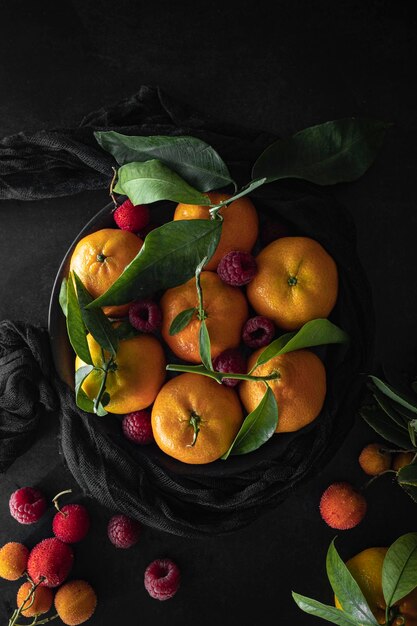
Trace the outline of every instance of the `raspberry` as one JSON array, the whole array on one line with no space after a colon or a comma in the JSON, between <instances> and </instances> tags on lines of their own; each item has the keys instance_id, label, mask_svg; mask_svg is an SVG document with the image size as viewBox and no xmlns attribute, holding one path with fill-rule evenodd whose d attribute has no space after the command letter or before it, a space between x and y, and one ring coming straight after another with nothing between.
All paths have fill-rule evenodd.
<instances>
[{"instance_id":1,"label":"raspberry","mask_svg":"<svg viewBox=\"0 0 417 626\"><path fill-rule=\"evenodd\" d=\"M149 411L145 410L141 410L127 414L123 419L122 426L123 433L127 439L136 444L143 445L147 445L153 442L154 438L151 423L151 415Z\"/></svg>"},{"instance_id":2,"label":"raspberry","mask_svg":"<svg viewBox=\"0 0 417 626\"><path fill-rule=\"evenodd\" d=\"M232 251L223 256L218 265L217 272L222 281L231 286L239 287L248 284L254 277L257 271L256 259L251 254L238 251Z\"/></svg>"},{"instance_id":3,"label":"raspberry","mask_svg":"<svg viewBox=\"0 0 417 626\"><path fill-rule=\"evenodd\" d=\"M216 371L225 372L230 372L243 374L246 373L246 360L241 352L237 349L227 349L215 358L213 362L213 366ZM226 378L221 382L229 387L233 387L240 383L239 379Z\"/></svg>"},{"instance_id":4,"label":"raspberry","mask_svg":"<svg viewBox=\"0 0 417 626\"><path fill-rule=\"evenodd\" d=\"M35 583L39 582L42 578L45 578L40 585L48 587L57 587L66 579L72 567L74 557L72 548L55 537L46 539L36 545L31 551L29 556L27 570L30 577Z\"/></svg>"},{"instance_id":5,"label":"raspberry","mask_svg":"<svg viewBox=\"0 0 417 626\"><path fill-rule=\"evenodd\" d=\"M59 512L54 515L52 526L54 535L59 539L65 543L75 543L84 539L88 532L90 525L90 518L87 510L83 505L75 504L70 504L62 507Z\"/></svg>"},{"instance_id":6,"label":"raspberry","mask_svg":"<svg viewBox=\"0 0 417 626\"><path fill-rule=\"evenodd\" d=\"M114 219L117 225L120 229L132 232L139 232L148 224L150 217L148 205L133 205L130 200L125 200L114 212Z\"/></svg>"},{"instance_id":7,"label":"raspberry","mask_svg":"<svg viewBox=\"0 0 417 626\"><path fill-rule=\"evenodd\" d=\"M391 468L391 454L381 449L381 444L377 443L366 445L360 454L359 459L359 463L363 471L370 476L376 476Z\"/></svg>"},{"instance_id":8,"label":"raspberry","mask_svg":"<svg viewBox=\"0 0 417 626\"><path fill-rule=\"evenodd\" d=\"M323 519L331 528L342 530L350 529L358 525L365 516L367 508L367 503L364 497L353 488L353 486L345 482L331 484L323 493L320 502L320 512Z\"/></svg>"},{"instance_id":9,"label":"raspberry","mask_svg":"<svg viewBox=\"0 0 417 626\"><path fill-rule=\"evenodd\" d=\"M242 339L247 346L253 348L259 348L268 345L272 340L275 334L275 324L269 319L262 316L256 316L249 319L244 325L242 333Z\"/></svg>"},{"instance_id":10,"label":"raspberry","mask_svg":"<svg viewBox=\"0 0 417 626\"><path fill-rule=\"evenodd\" d=\"M138 542L141 531L141 525L138 521L121 514L112 517L109 522L107 530L109 539L115 547L125 549L130 548Z\"/></svg>"},{"instance_id":11,"label":"raspberry","mask_svg":"<svg viewBox=\"0 0 417 626\"><path fill-rule=\"evenodd\" d=\"M145 571L144 578L144 585L150 596L155 599L163 601L172 598L176 593L179 587L181 578L178 566L171 559L158 559L149 564Z\"/></svg>"},{"instance_id":12,"label":"raspberry","mask_svg":"<svg viewBox=\"0 0 417 626\"><path fill-rule=\"evenodd\" d=\"M30 487L24 487L12 493L9 502L10 513L19 523L26 524L32 524L39 520L44 513L47 507L47 503L45 497L38 489Z\"/></svg>"},{"instance_id":13,"label":"raspberry","mask_svg":"<svg viewBox=\"0 0 417 626\"><path fill-rule=\"evenodd\" d=\"M132 303L129 308L129 320L131 325L138 330L145 333L154 333L160 328L162 321L162 314L158 305L154 301L147 299L139 300Z\"/></svg>"},{"instance_id":14,"label":"raspberry","mask_svg":"<svg viewBox=\"0 0 417 626\"><path fill-rule=\"evenodd\" d=\"M8 542L0 550L0 577L10 581L18 580L24 573L27 567L29 552L25 545L15 542Z\"/></svg>"}]
</instances>

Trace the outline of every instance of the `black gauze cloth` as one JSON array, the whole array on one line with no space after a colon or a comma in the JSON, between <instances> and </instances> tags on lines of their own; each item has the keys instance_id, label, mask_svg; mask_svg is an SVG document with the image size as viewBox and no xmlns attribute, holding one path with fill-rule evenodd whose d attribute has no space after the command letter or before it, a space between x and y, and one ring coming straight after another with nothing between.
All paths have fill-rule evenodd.
<instances>
[{"instance_id":1,"label":"black gauze cloth","mask_svg":"<svg viewBox=\"0 0 417 626\"><path fill-rule=\"evenodd\" d=\"M261 215L262 223L272 230L277 219L287 224L292 234L309 236L321 242L337 262L339 274L338 302L330 318L348 333L351 340L348 346L330 346L319 351L327 370L327 394L322 413L311 425L292 435L275 435L255 453L201 466L188 466L165 456L156 446L134 446L122 436L119 416L108 415L105 419L85 413L76 407L72 390L58 378L53 365L47 330L5 320L0 325L0 470L4 471L33 441L42 414L58 413L60 418L60 447L67 465L83 492L113 510L137 519L147 525L173 534L191 537L229 533L248 524L266 510L276 506L299 485L314 476L335 453L351 427L363 387L361 374L367 371L372 356L374 319L369 285L357 255L355 229L349 213L332 198L330 192L300 183L278 184L262 186L251 196ZM2 141L0 195L28 199L79 192L88 189L108 187L113 160L95 146L92 131L96 128L106 128L132 134L189 134L200 137L215 147L234 173L247 183L252 163L273 137L208 121L153 89L142 87L138 94L107 111L102 110L85 118L80 128L15 136Z\"/></svg>"}]
</instances>

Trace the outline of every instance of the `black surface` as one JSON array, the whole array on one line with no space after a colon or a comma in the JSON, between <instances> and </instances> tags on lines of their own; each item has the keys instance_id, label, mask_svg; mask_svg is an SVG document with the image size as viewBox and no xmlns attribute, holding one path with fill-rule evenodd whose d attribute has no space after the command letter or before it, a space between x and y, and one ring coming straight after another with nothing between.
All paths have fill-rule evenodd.
<instances>
[{"instance_id":1,"label":"black surface","mask_svg":"<svg viewBox=\"0 0 417 626\"><path fill-rule=\"evenodd\" d=\"M0 44L0 133L73 124L91 110L130 94L142 83L158 84L198 108L221 119L285 135L317 122L352 114L378 117L395 122L375 165L360 181L337 187L336 195L350 209L358 226L358 250L371 282L377 315L374 369L386 362L404 368L417 346L415 269L417 265L415 193L416 151L416 22L411 3L385 2L278 2L273 20L266 5L241 2L234 10L215 3L203 7L192 3L141 3L125 0L119 3L45 2L38 4L18 1L2 6L3 29ZM106 539L108 512L90 504L94 530L76 549L75 575L90 580L99 594L99 609L89 623L104 626L122 623L149 625L210 624L226 620L231 626L265 622L271 616L277 623L314 624L314 618L302 614L291 600L290 589L330 602L333 598L324 573L324 554L335 533L321 521L317 507L322 490L332 481L346 479L360 485L365 479L356 462L361 447L375 436L359 421L333 460L318 477L292 495L283 505L232 536L191 541L145 529L139 545L128 551L117 551ZM50 292L62 255L85 222L108 200L106 190L63 199L31 203L7 202L0 203L0 316L46 324ZM45 423L33 448L16 462L0 482L0 543L18 539L30 545L51 534L50 515L34 527L19 526L8 514L8 495L19 486L38 484L51 497L64 488L76 488L57 453L56 423ZM402 533L416 529L417 509L403 492L383 476L368 491L369 509L365 521L352 531L339 532L338 547L345 558L370 545L387 545ZM177 560L184 576L181 590L171 602L159 603L149 598L142 585L143 571L150 560L165 555ZM17 584L0 581L0 618L3 624L10 612Z\"/></svg>"}]
</instances>

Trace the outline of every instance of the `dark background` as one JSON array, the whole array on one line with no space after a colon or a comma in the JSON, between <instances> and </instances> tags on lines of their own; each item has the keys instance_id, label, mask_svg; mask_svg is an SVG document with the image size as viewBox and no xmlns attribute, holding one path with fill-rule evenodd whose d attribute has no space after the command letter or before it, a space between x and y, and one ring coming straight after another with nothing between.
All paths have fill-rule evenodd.
<instances>
[{"instance_id":1,"label":"dark background","mask_svg":"<svg viewBox=\"0 0 417 626\"><path fill-rule=\"evenodd\" d=\"M349 208L357 224L359 253L372 286L376 315L375 372L384 364L408 369L417 344L416 312L417 220L415 205L417 119L416 66L416 20L410 3L377 1L275 1L276 15L271 15L268 2L202 5L194 2L72 1L28 3L18 0L1 4L0 71L0 134L77 124L86 113L137 91L141 84L158 86L211 117L285 135L322 121L352 115L376 117L395 123L374 166L359 181L330 190ZM139 624L146 626L207 625L227 621L230 626L264 623L268 617L276 623L313 624L315 619L300 612L291 599L291 589L329 603L333 602L324 567L326 550L335 533L320 518L318 506L321 493L334 480L348 480L359 486L366 480L356 461L362 446L376 438L359 419L340 450L322 473L291 495L282 505L234 535L189 541L145 528L139 543L129 551L116 550L106 538L106 523L111 513L87 501L94 523L88 539L76 546L75 576L88 579L98 592L99 605L90 625ZM46 325L50 291L62 256L84 223L109 200L105 190L57 200L0 203L0 319L11 318ZM73 501L81 501L80 493L59 457L56 438L57 427L45 421L35 445L0 478L0 544L19 539L29 546L51 534L51 513L34 527L21 526L8 515L8 497L13 490L26 485L39 485L49 497L66 488L73 488ZM337 545L344 559L371 545L388 545L403 533L417 529L417 506L387 477L380 478L369 490L367 518L355 529L339 533ZM164 555L177 561L183 573L182 588L171 602L160 603L150 598L143 587L143 571L150 561ZM18 584L0 581L0 622L6 623Z\"/></svg>"}]
</instances>

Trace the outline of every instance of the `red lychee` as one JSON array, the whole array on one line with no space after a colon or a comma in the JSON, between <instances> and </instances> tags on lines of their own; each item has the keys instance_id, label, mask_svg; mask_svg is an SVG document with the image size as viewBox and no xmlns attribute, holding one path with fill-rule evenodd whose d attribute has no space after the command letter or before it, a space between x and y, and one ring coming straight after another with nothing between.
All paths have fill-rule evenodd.
<instances>
[{"instance_id":1,"label":"red lychee","mask_svg":"<svg viewBox=\"0 0 417 626\"><path fill-rule=\"evenodd\" d=\"M35 583L39 582L43 577L42 585L49 587L57 587L66 579L72 567L74 555L70 546L55 537L46 539L36 545L31 551L29 556L27 570L30 577Z\"/></svg>"},{"instance_id":2,"label":"red lychee","mask_svg":"<svg viewBox=\"0 0 417 626\"><path fill-rule=\"evenodd\" d=\"M331 528L342 530L350 529L358 525L364 517L367 509L367 503L363 495L356 491L352 485L346 482L332 483L323 493L320 502L320 512L323 519Z\"/></svg>"}]
</instances>

